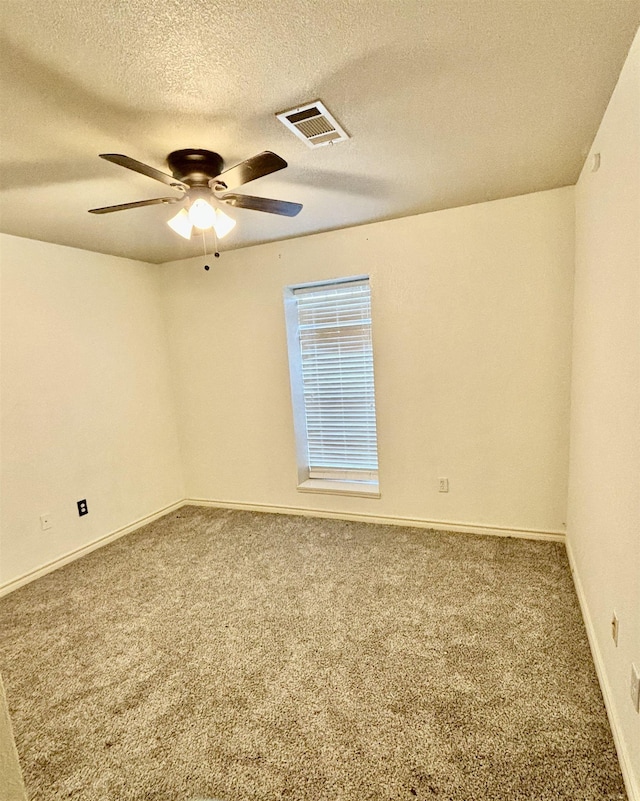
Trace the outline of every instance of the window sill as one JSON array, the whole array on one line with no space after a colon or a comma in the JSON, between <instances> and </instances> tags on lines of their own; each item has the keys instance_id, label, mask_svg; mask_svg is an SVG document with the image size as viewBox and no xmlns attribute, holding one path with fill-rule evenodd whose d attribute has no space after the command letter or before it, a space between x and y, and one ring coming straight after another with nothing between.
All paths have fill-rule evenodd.
<instances>
[{"instance_id":1,"label":"window sill","mask_svg":"<svg viewBox=\"0 0 640 801\"><path fill-rule=\"evenodd\" d=\"M379 484L376 482L318 479L308 479L297 486L297 490L301 492L323 493L380 498Z\"/></svg>"}]
</instances>

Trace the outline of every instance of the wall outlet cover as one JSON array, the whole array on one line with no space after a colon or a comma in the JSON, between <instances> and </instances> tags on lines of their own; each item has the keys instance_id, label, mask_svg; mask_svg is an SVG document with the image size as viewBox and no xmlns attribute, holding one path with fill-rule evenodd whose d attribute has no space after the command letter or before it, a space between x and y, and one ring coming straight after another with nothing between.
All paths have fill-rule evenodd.
<instances>
[{"instance_id":1,"label":"wall outlet cover","mask_svg":"<svg viewBox=\"0 0 640 801\"><path fill-rule=\"evenodd\" d=\"M83 516L87 514L88 514L88 508L86 499L82 499L84 500L80 500L77 502L78 512L79 516Z\"/></svg>"},{"instance_id":2,"label":"wall outlet cover","mask_svg":"<svg viewBox=\"0 0 640 801\"><path fill-rule=\"evenodd\" d=\"M43 530L47 530L51 528L53 524L52 520L52 516L49 514L44 514L40 516L41 528Z\"/></svg>"}]
</instances>

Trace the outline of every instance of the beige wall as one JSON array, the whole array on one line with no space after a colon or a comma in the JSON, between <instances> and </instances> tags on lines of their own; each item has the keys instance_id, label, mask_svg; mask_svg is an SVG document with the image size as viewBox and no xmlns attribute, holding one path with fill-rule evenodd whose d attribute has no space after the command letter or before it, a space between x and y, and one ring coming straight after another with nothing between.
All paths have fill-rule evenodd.
<instances>
[{"instance_id":1,"label":"beige wall","mask_svg":"<svg viewBox=\"0 0 640 801\"><path fill-rule=\"evenodd\" d=\"M160 308L157 268L147 264L4 235L0 237L2 369L1 373L2 519L0 546L0 586L184 497L179 452L166 358L166 336ZM41 531L40 514L49 513L54 524L49 531ZM79 518L76 500L88 499L89 515Z\"/></svg>"},{"instance_id":2,"label":"beige wall","mask_svg":"<svg viewBox=\"0 0 640 801\"><path fill-rule=\"evenodd\" d=\"M622 759L626 765L631 797L640 800L640 716L633 710L629 688L632 661L640 668L640 37L638 33L576 188L576 263L568 539L585 616ZM619 617L619 643L616 649L610 634L610 622L614 609ZM590 172L592 154L601 153L601 166L598 172Z\"/></svg>"},{"instance_id":3,"label":"beige wall","mask_svg":"<svg viewBox=\"0 0 640 801\"><path fill-rule=\"evenodd\" d=\"M564 532L567 483L571 316L574 245L573 188L567 188L223 253L221 259L194 259L163 266L164 292L188 498L397 517L549 532ZM298 493L282 294L285 286L296 283L365 273L371 276L380 466L381 499ZM438 476L449 477L450 493L438 493Z\"/></svg>"}]
</instances>

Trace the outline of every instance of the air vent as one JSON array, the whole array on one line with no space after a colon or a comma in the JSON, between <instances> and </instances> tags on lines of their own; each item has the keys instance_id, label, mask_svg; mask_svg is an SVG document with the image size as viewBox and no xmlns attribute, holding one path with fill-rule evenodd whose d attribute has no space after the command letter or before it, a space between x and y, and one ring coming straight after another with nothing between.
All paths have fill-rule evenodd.
<instances>
[{"instance_id":1,"label":"air vent","mask_svg":"<svg viewBox=\"0 0 640 801\"><path fill-rule=\"evenodd\" d=\"M349 138L347 134L320 100L314 102L283 112L276 114L277 118L299 138L303 140L309 147L313 148L343 141Z\"/></svg>"}]
</instances>

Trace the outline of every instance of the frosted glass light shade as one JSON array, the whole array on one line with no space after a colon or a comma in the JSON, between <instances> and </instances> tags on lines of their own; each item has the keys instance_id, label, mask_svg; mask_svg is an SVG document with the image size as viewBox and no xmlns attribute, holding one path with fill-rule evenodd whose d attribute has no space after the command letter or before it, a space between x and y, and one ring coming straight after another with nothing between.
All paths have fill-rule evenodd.
<instances>
[{"instance_id":1,"label":"frosted glass light shade","mask_svg":"<svg viewBox=\"0 0 640 801\"><path fill-rule=\"evenodd\" d=\"M205 230L213 227L216 219L216 211L208 202L201 198L197 198L193 203L190 208L188 213L189 219L192 225L200 229Z\"/></svg>"},{"instance_id":2,"label":"frosted glass light shade","mask_svg":"<svg viewBox=\"0 0 640 801\"><path fill-rule=\"evenodd\" d=\"M218 238L221 239L229 233L236 225L236 221L227 215L219 209L216 209L216 219L214 225L215 232Z\"/></svg>"},{"instance_id":3,"label":"frosted glass light shade","mask_svg":"<svg viewBox=\"0 0 640 801\"><path fill-rule=\"evenodd\" d=\"M194 227L201 229L209 228L213 227L218 238L221 239L229 233L236 225L236 221L219 209L213 209L206 201L198 199L192 206L189 212L184 208L176 215L168 221L168 225L177 233L185 239L190 239ZM205 226L194 223L192 219L191 212L196 204L201 202L210 209L213 217L212 222ZM200 222L204 222L204 215L210 214L204 210L203 216L199 218Z\"/></svg>"},{"instance_id":4,"label":"frosted glass light shade","mask_svg":"<svg viewBox=\"0 0 640 801\"><path fill-rule=\"evenodd\" d=\"M168 225L178 234L188 240L191 236L193 226L189 218L188 212L183 208L178 214L168 221Z\"/></svg>"}]
</instances>

